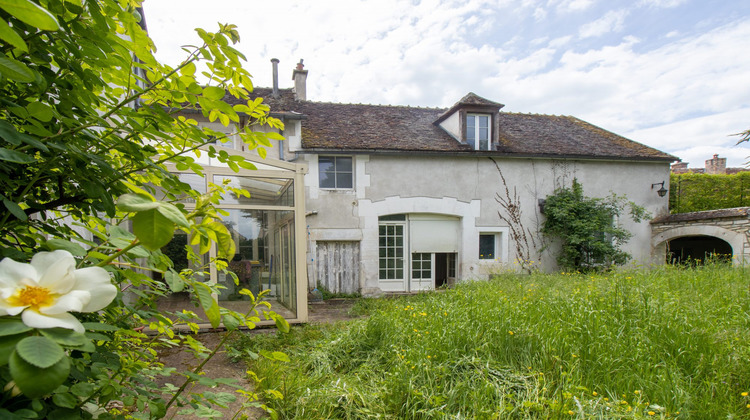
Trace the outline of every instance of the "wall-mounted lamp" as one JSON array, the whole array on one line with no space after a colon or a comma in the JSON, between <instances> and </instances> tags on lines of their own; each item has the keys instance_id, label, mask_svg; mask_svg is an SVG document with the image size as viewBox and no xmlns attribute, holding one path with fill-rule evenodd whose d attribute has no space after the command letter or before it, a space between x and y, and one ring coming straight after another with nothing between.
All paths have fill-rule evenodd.
<instances>
[{"instance_id":1,"label":"wall-mounted lamp","mask_svg":"<svg viewBox=\"0 0 750 420\"><path fill-rule=\"evenodd\" d=\"M541 215L545 213L546 199L538 199L538 204Z\"/></svg>"},{"instance_id":2,"label":"wall-mounted lamp","mask_svg":"<svg viewBox=\"0 0 750 420\"><path fill-rule=\"evenodd\" d=\"M661 186L660 189L657 190L657 194L661 197L663 197L667 194L668 190L664 187L665 181L661 181L663 182L652 184L651 189L653 190L656 185L660 185Z\"/></svg>"}]
</instances>

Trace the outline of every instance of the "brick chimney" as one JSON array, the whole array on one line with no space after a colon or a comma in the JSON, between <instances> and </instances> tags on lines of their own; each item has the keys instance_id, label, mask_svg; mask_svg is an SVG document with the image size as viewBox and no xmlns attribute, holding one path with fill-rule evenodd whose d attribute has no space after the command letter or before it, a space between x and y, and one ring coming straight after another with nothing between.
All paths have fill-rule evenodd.
<instances>
[{"instance_id":1,"label":"brick chimney","mask_svg":"<svg viewBox=\"0 0 750 420\"><path fill-rule=\"evenodd\" d=\"M688 162L676 162L678 163L673 163L671 166L671 172L679 174L686 173L688 172Z\"/></svg>"},{"instance_id":2,"label":"brick chimney","mask_svg":"<svg viewBox=\"0 0 750 420\"><path fill-rule=\"evenodd\" d=\"M293 72L294 89L295 95L295 99L299 101L306 101L306 81L308 70L304 70L304 65L302 59L298 62L295 69Z\"/></svg>"},{"instance_id":3,"label":"brick chimney","mask_svg":"<svg viewBox=\"0 0 750 420\"><path fill-rule=\"evenodd\" d=\"M705 161L705 174L726 174L726 158L719 158L718 154L714 154L713 158Z\"/></svg>"}]
</instances>

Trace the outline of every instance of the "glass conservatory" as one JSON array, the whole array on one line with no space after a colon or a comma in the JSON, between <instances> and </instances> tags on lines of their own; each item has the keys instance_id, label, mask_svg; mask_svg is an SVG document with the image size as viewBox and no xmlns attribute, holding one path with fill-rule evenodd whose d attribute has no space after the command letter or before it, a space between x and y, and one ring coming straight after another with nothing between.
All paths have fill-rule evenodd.
<instances>
[{"instance_id":1,"label":"glass conservatory","mask_svg":"<svg viewBox=\"0 0 750 420\"><path fill-rule=\"evenodd\" d=\"M264 290L271 291L263 297L271 304L273 310L291 323L307 322L307 283L305 266L304 177L306 166L294 163L260 158L256 155L234 150L226 150L231 154L242 156L256 165L257 170L242 169L238 172L219 166L215 162L204 162L204 177L191 172L174 171L184 181L200 192L206 192L211 184L222 184L226 182L232 187L245 190L250 196L240 196L227 193L217 208L224 210L223 221L231 233L236 248L235 255L227 262L229 270L236 274L240 284L235 284L233 277L216 269L214 265L207 263L217 256L215 245L203 258L211 282L220 286L220 292L215 297L222 306L241 313L247 313L249 297L239 293L243 289L248 289L255 295ZM160 303L161 308L168 311L192 310L205 320L205 315L200 308L192 304L187 293L176 293L163 299ZM162 251L174 255L175 269L192 268L184 256L184 250L188 242L187 234L176 235L171 242ZM185 202L189 210L192 203Z\"/></svg>"}]
</instances>

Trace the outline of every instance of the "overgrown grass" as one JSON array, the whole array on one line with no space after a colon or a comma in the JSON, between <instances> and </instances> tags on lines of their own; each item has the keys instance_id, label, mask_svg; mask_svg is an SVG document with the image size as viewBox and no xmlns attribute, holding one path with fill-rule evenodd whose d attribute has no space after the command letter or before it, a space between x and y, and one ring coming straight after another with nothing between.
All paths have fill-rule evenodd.
<instances>
[{"instance_id":1,"label":"overgrown grass","mask_svg":"<svg viewBox=\"0 0 750 420\"><path fill-rule=\"evenodd\" d=\"M284 350L292 362L282 363L247 357L262 380L260 387L279 389L285 398L270 402L284 418L640 418L750 418L750 377L750 294L748 270L716 265L694 269L661 268L650 271L590 275L574 274L517 276L504 274L491 281L467 283L442 293L429 293L395 299L363 300L370 318L332 325L295 328L289 335L267 336L250 335L235 343L237 350L256 352L262 349Z\"/></svg>"}]
</instances>

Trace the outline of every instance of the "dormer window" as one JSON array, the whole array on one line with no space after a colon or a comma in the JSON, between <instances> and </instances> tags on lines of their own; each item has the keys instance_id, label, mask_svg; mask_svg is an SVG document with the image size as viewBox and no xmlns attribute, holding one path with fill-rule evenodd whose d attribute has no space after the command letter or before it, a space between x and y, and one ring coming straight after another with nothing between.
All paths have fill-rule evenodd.
<instances>
[{"instance_id":1,"label":"dormer window","mask_svg":"<svg viewBox=\"0 0 750 420\"><path fill-rule=\"evenodd\" d=\"M498 134L500 130L499 121L499 111L505 105L479 97L473 93L469 93L449 109L440 115L433 123L441 128L462 145L464 150L467 145L471 150L480 151L492 151L498 143Z\"/></svg>"},{"instance_id":2,"label":"dormer window","mask_svg":"<svg viewBox=\"0 0 750 420\"><path fill-rule=\"evenodd\" d=\"M466 143L475 150L490 150L490 144L491 132L490 125L491 117L487 114L476 114L470 113L466 115Z\"/></svg>"}]
</instances>

